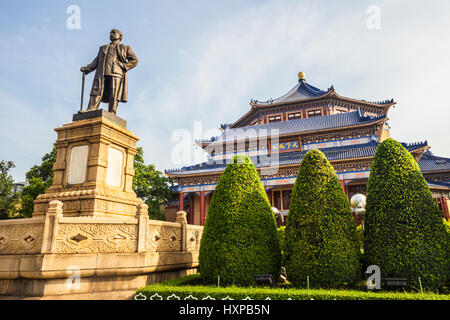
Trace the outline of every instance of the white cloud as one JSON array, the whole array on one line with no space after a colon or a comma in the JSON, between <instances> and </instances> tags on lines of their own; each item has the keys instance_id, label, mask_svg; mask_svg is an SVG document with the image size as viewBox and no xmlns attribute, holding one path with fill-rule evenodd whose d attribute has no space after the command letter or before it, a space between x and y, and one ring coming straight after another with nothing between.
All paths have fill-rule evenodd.
<instances>
[{"instance_id":1,"label":"white cloud","mask_svg":"<svg viewBox=\"0 0 450 320\"><path fill-rule=\"evenodd\" d=\"M339 95L368 100L394 99L399 103L389 114L393 138L409 142L428 139L434 153L449 157L450 153L448 142L450 110L446 97L450 64L450 44L445 40L450 38L450 4L442 2L440 7L428 2L392 1L378 2L381 9L381 29L369 31L366 26L367 8L371 3L346 3L283 1L274 0L255 5L210 24L189 41L190 45L178 48L178 59L171 62L172 68L163 73L144 75L135 70L130 73L130 96L127 105L119 105L118 115L128 120L128 128L141 138L139 145L144 147L146 162L154 163L159 170L176 167L170 159L173 143L170 139L173 131L182 127L192 131L194 121L202 121L205 130L235 121L249 110L250 98L264 100L281 96L296 84L298 71L305 71L308 82L325 90L333 83ZM41 86L48 103L42 111L38 108L47 102L35 101L24 92L20 95L4 91L0 92L2 128L27 133L1 140L2 147L14 145L16 150L11 152L13 159L24 173L29 167L28 162L21 165L24 155L34 154L32 164L36 164L54 140L53 128L68 122L78 107L80 82L78 54L84 57L88 54L65 51L63 39L53 43L46 30L32 29L1 45L0 58L30 77L30 83ZM60 48L57 50L42 50L37 58L23 46L31 38L37 39L34 48ZM146 51L158 50L156 43L149 42L145 51L141 45L140 56L150 58ZM9 105L14 105L20 114L11 115ZM144 68L146 62L144 57L137 68ZM20 51L10 51L11 41L15 41L14 48ZM91 81L89 77L85 90L89 90ZM42 83L35 81L41 77Z\"/></svg>"},{"instance_id":2,"label":"white cloud","mask_svg":"<svg viewBox=\"0 0 450 320\"><path fill-rule=\"evenodd\" d=\"M420 8L411 9L407 2L385 2L380 5L382 22L380 30L368 30L366 26L367 13L365 5L339 9L293 1L271 1L217 22L194 39L190 48L181 48L177 74L167 74L163 86L149 87L147 92L141 92L138 110L152 113L155 122L163 119L165 127L190 129L194 120L203 120L208 127L218 127L220 123L233 122L250 109L248 103L251 98L263 100L282 95L295 85L297 71L307 71L307 81L326 90L333 82L338 93L354 98L370 100L382 100L394 97L399 105L389 113L393 137L402 141L410 142L428 139L435 153L450 156L446 138L449 134L449 109L445 98L447 70L450 66L448 42L442 40L444 32L449 37L448 14L444 11L438 12L433 6L420 3ZM165 151L157 159L158 168L170 168L169 153ZM169 135L157 137L167 142L166 147L170 144ZM422 11L433 12L433 17L421 15ZM431 20L417 20L416 17L424 17ZM159 92L149 99L150 93Z\"/></svg>"}]
</instances>

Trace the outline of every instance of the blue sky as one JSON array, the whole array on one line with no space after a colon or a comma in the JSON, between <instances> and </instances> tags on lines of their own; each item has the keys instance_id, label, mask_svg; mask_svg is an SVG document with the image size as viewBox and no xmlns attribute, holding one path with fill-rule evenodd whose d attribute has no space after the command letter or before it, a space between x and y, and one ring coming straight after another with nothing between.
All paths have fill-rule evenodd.
<instances>
[{"instance_id":1,"label":"blue sky","mask_svg":"<svg viewBox=\"0 0 450 320\"><path fill-rule=\"evenodd\" d=\"M0 4L0 115L0 160L13 160L17 167L11 172L17 181L23 181L27 170L33 165L39 163L42 155L50 150L56 138L53 128L69 123L79 107L81 80L79 68L91 62L100 46L108 42L109 30L119 28L124 34L123 43L131 45L139 59L139 65L129 72L129 102L119 106L117 115L128 121L128 128L141 138L138 144L144 148L146 162L155 164L159 170L183 166L172 154L177 142L172 134L181 129L194 134L194 127L200 123L206 138L223 123L232 123L249 110L250 99L265 100L281 96L296 84L298 71L304 71L308 82L324 90L333 85L340 95L367 100L395 99L397 106L389 112L391 134L395 139L406 142L428 141L434 154L450 157L449 135L450 104L448 99L450 62L450 2L401 1L302 1L298 0L260 1L243 0L239 1L26 1L4 2ZM69 30L65 24L70 15L65 12L69 5L78 5L81 11L81 29ZM369 29L366 24L373 14L366 12L371 5L379 7L380 29ZM87 76L85 99L86 104L94 73ZM200 160L194 153L188 163Z\"/></svg>"}]
</instances>

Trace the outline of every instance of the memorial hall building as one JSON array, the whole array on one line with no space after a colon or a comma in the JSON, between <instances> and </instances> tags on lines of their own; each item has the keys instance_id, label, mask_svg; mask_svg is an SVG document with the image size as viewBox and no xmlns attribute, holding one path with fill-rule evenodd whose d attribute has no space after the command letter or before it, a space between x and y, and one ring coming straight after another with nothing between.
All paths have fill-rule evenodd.
<instances>
[{"instance_id":1,"label":"memorial hall building","mask_svg":"<svg viewBox=\"0 0 450 320\"><path fill-rule=\"evenodd\" d=\"M187 212L188 224L204 225L213 192L226 166L226 160L231 158L237 153L246 154L251 158L257 169L272 206L278 209L283 218L280 224L284 224L288 213L291 193L302 158L308 150L319 149L324 153L334 168L344 190L349 198L356 193L365 194L372 161L378 144L389 137L388 110L396 104L393 99L389 100L374 102L340 96L332 86L326 90L319 89L307 83L304 73L300 72L298 76L298 83L282 97L265 101L251 100L249 111L230 125L224 126L221 135L195 143L209 153L209 161L194 165L166 171L166 175L170 176L178 185L174 188L179 200L166 207L166 217L169 221L179 209ZM450 171L450 159L433 155L427 141L408 143L402 143L418 163L444 218L449 219Z\"/></svg>"}]
</instances>

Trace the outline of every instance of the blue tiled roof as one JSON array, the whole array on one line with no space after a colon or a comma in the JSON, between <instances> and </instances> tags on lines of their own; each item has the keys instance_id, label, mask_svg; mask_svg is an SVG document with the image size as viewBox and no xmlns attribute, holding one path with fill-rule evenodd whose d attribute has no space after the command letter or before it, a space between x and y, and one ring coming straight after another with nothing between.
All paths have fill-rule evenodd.
<instances>
[{"instance_id":1,"label":"blue tiled roof","mask_svg":"<svg viewBox=\"0 0 450 320\"><path fill-rule=\"evenodd\" d=\"M262 106L267 106L273 104L295 101L299 101L307 99L315 98L323 96L332 91L334 91L334 87L332 86L325 91L318 88L307 83L304 79L300 79L296 85L284 95L278 98L274 99L270 99L266 101L251 100L251 102L257 105ZM387 100L379 101L373 101L359 100L373 104L384 105L393 103L394 101L392 98Z\"/></svg>"},{"instance_id":2,"label":"blue tiled roof","mask_svg":"<svg viewBox=\"0 0 450 320\"><path fill-rule=\"evenodd\" d=\"M370 157L374 156L377 147L379 143L372 140L371 142L364 144L345 146L321 149L329 161ZM197 165L186 167L176 170L166 170L166 173L173 175L179 176L204 173L211 173L224 171L227 163L219 164L213 164L209 165L205 162ZM283 153L278 155L278 165L283 166L288 165L299 164L307 151L297 152ZM270 162L270 158L260 157L250 157L257 168L259 168L277 165ZM426 141L421 143L403 144L408 151L413 151L428 145Z\"/></svg>"},{"instance_id":3,"label":"blue tiled roof","mask_svg":"<svg viewBox=\"0 0 450 320\"><path fill-rule=\"evenodd\" d=\"M308 84L305 80L301 79L296 86L295 86L284 95L276 99L271 99L264 102L256 100L251 101L255 103L261 105L270 105L268 104L287 102L319 97L329 92L332 88L326 91L320 89Z\"/></svg>"},{"instance_id":4,"label":"blue tiled roof","mask_svg":"<svg viewBox=\"0 0 450 320\"><path fill-rule=\"evenodd\" d=\"M420 168L422 172L444 171L450 171L450 159L442 157L434 156L430 151L426 151L419 160L418 163Z\"/></svg>"},{"instance_id":5,"label":"blue tiled roof","mask_svg":"<svg viewBox=\"0 0 450 320\"><path fill-rule=\"evenodd\" d=\"M205 140L197 141L198 142L223 142L253 138L261 138L270 135L272 130L278 130L278 134L281 135L330 129L360 125L371 123L387 117L386 115L382 115L375 117L364 116L360 110L356 111L323 116L276 122L265 124L229 129L225 130L220 136Z\"/></svg>"}]
</instances>

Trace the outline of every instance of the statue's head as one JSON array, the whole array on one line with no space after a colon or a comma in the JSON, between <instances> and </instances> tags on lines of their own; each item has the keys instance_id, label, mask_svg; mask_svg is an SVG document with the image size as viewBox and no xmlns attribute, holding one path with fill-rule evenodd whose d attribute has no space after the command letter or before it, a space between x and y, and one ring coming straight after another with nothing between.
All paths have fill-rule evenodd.
<instances>
[{"instance_id":1,"label":"statue's head","mask_svg":"<svg viewBox=\"0 0 450 320\"><path fill-rule=\"evenodd\" d=\"M117 29L112 29L110 33L110 40L112 41L116 40L120 40L121 41L123 37L123 35L121 31Z\"/></svg>"}]
</instances>

